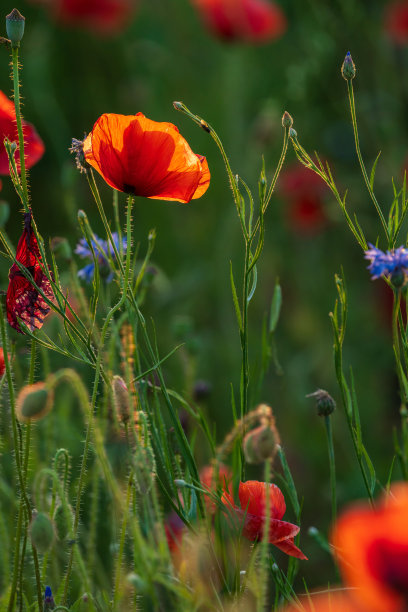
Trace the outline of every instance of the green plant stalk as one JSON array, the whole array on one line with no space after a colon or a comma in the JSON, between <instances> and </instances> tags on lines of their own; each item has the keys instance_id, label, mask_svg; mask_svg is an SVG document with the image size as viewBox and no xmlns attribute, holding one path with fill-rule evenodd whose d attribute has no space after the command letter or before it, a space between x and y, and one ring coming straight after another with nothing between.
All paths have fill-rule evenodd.
<instances>
[{"instance_id":1,"label":"green plant stalk","mask_svg":"<svg viewBox=\"0 0 408 612\"><path fill-rule=\"evenodd\" d=\"M408 470L407 460L408 458L408 430L407 421L408 413L406 403L407 400L405 388L403 381L403 366L401 362L401 351L399 337L399 319L401 300L401 293L399 289L394 289L394 296L392 318L392 328L394 352L396 361L396 366L400 391L401 405L400 409L402 440L402 461L404 474L407 474Z\"/></svg>"},{"instance_id":2,"label":"green plant stalk","mask_svg":"<svg viewBox=\"0 0 408 612\"><path fill-rule=\"evenodd\" d=\"M363 176L367 189L376 209L384 229L388 244L390 239L387 223L378 202L372 189L370 183L361 154L358 131L353 86L351 79L347 81L348 94L352 121L356 151Z\"/></svg>"},{"instance_id":3,"label":"green plant stalk","mask_svg":"<svg viewBox=\"0 0 408 612\"><path fill-rule=\"evenodd\" d=\"M115 563L115 567L114 571L115 579L113 597L113 611L115 611L118 605L120 598L120 589L121 575L122 563L128 518L129 518L129 511L132 489L133 476L131 472L128 479L128 481L125 506L122 521L119 548Z\"/></svg>"},{"instance_id":4,"label":"green plant stalk","mask_svg":"<svg viewBox=\"0 0 408 612\"><path fill-rule=\"evenodd\" d=\"M268 562L269 540L269 529L271 513L271 508L269 490L269 483L271 475L271 463L268 459L265 463L264 471L265 493L265 515L263 529L262 540L261 542L259 579L258 583L260 587L257 599L257 612L263 612L267 609L268 585Z\"/></svg>"},{"instance_id":5,"label":"green plant stalk","mask_svg":"<svg viewBox=\"0 0 408 612\"><path fill-rule=\"evenodd\" d=\"M13 77L14 99L18 136L19 142L20 172L23 195L24 196L22 201L24 208L25 213L29 213L29 203L26 171L25 164L24 139L22 124L22 121L20 105L20 94L19 71L18 54L19 48L16 46L12 46L12 69Z\"/></svg>"},{"instance_id":6,"label":"green plant stalk","mask_svg":"<svg viewBox=\"0 0 408 612\"><path fill-rule=\"evenodd\" d=\"M5 320L3 306L0 304L0 330L2 341L4 360L9 393L14 449L15 458L20 489L20 493L26 515L28 521L32 514L31 504L28 497L21 461L21 447L19 438L15 408L15 396L8 353L8 341L5 324ZM36 580L37 594L39 608L39 612L41 612L42 600L41 584L38 557L35 546L32 545L33 556ZM8 612L12 612L18 576L18 572L14 572L8 607ZM15 554L19 557L19 548L22 534L21 530L23 518L21 514L21 520L17 522L17 527L15 543Z\"/></svg>"},{"instance_id":7,"label":"green plant stalk","mask_svg":"<svg viewBox=\"0 0 408 612\"><path fill-rule=\"evenodd\" d=\"M85 477L87 458L93 423L96 400L99 383L104 342L109 326L111 320L115 312L119 310L126 300L127 296L129 282L130 266L131 248L127 248L126 267L124 271L124 275L121 296L117 304L113 306L107 315L101 333L101 338L96 365L93 390L89 415L83 455L80 473L77 490L76 504L74 518L74 536L75 538L78 530L79 520L80 506ZM71 550L66 573L63 598L63 604L65 605L68 596L69 580L73 561L74 545ZM127 212L127 234L128 244L131 245L131 214L133 199L129 197Z\"/></svg>"},{"instance_id":8,"label":"green plant stalk","mask_svg":"<svg viewBox=\"0 0 408 612\"><path fill-rule=\"evenodd\" d=\"M336 520L337 516L337 508L336 485L335 456L334 449L332 428L331 419L330 415L325 415L324 419L325 423L325 427L327 440L329 460L330 478L331 495L332 511L332 524L334 524Z\"/></svg>"}]
</instances>

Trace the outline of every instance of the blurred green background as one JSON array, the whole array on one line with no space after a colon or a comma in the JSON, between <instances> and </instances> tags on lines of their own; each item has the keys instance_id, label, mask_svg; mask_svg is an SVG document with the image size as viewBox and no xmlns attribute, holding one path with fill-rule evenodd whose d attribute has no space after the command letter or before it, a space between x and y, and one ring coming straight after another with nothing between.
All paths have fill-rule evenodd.
<instances>
[{"instance_id":1,"label":"blurred green background","mask_svg":"<svg viewBox=\"0 0 408 612\"><path fill-rule=\"evenodd\" d=\"M175 122L195 152L207 156L213 180L205 197L186 205L139 198L134 209L135 233L144 254L149 228L157 228L157 238L153 261L158 271L143 312L155 320L161 353L166 354L182 339L187 345L164 366L169 386L190 396L196 380L206 380L212 389L205 401L210 420L216 424L219 443L232 426L230 383L238 393L241 355L229 283L229 260L239 280L243 253L241 231L219 152L207 134L173 109L172 100L180 100L211 123L221 137L234 171L240 174L256 194L262 154L265 158L268 179L272 176L282 145L281 117L285 109L291 113L301 144L329 161L341 193L348 189L348 209L356 212L368 240L375 243L381 229L362 179L355 153L345 82L339 71L346 52L350 50L357 67L355 90L362 150L369 169L381 149L376 179L377 196L386 213L393 198L391 177L400 186L407 153L408 129L408 46L394 43L384 31L385 2L347 0L328 2L313 0L281 0L280 5L287 18L287 29L281 39L262 45L221 42L205 28L190 0L141 0L126 28L113 36L102 36L85 28L58 24L44 7L21 0L17 7L26 16L26 31L21 50L24 117L35 125L47 148L43 159L30 171L32 206L43 237L67 236L73 248L80 237L76 219L78 209L86 210L95 232L104 235L85 177L80 175L68 150L72 137L81 138L103 112L133 114L140 111L153 120ZM284 447L292 468L300 497L304 499L303 526L306 555L320 555L305 531L311 524L326 530L331 512L324 427L307 395L320 387L328 390L339 403L334 418L339 504L364 494L363 481L358 473L334 375L331 326L328 315L336 299L334 276L343 267L349 294L349 317L345 345L345 370L353 366L365 441L381 482L386 482L393 455L392 429L399 423L399 402L390 335L390 297L383 281L371 282L364 258L329 191L313 186L300 192L286 187L282 176L266 217L265 247L258 270L258 288L250 307L250 356L254 369L260 359L262 322L268 312L277 277L283 289L283 306L276 338L281 374L272 363L260 392L252 388L251 405L263 401L273 406ZM11 216L6 228L14 242L21 234L21 218L10 181L3 176L2 198L10 202ZM1 48L0 90L12 95L6 49ZM111 192L97 176L108 216L112 217ZM299 165L290 147L283 172ZM6 290L8 262L1 258L2 287ZM202 464L209 459L206 447L197 449ZM262 479L262 472L252 467L247 476ZM7 0L2 3L4 16L15 6ZM310 206L318 209L317 217L308 215Z\"/></svg>"}]
</instances>

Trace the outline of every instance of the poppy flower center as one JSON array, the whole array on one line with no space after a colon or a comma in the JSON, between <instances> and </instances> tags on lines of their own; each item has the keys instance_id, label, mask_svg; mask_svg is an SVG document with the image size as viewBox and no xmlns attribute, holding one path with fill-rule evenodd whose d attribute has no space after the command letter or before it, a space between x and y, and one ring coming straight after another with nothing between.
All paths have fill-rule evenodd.
<instances>
[{"instance_id":1,"label":"poppy flower center","mask_svg":"<svg viewBox=\"0 0 408 612\"><path fill-rule=\"evenodd\" d=\"M373 576L397 594L402 596L406 603L406 607L403 609L408 609L408 544L404 543L398 543L384 539L380 539L373 542L367 552L368 566Z\"/></svg>"}]
</instances>

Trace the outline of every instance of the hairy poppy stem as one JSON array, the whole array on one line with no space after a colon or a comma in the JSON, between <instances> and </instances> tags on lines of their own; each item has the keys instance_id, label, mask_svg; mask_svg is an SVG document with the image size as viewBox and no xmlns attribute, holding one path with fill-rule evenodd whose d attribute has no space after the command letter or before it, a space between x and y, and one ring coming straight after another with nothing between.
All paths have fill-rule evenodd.
<instances>
[{"instance_id":1,"label":"hairy poppy stem","mask_svg":"<svg viewBox=\"0 0 408 612\"><path fill-rule=\"evenodd\" d=\"M19 71L18 52L19 48L16 46L12 46L12 69L13 77L14 99L19 145L20 171L21 180L24 198L23 199L23 204L25 212L29 212L29 202L25 162L24 139L22 124L22 119L20 105L20 94Z\"/></svg>"}]
</instances>

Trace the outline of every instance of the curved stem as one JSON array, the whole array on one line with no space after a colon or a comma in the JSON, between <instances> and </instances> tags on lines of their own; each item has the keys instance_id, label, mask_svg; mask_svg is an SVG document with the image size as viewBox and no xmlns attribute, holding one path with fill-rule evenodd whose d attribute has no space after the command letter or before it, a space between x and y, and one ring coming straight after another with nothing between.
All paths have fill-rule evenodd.
<instances>
[{"instance_id":1,"label":"curved stem","mask_svg":"<svg viewBox=\"0 0 408 612\"><path fill-rule=\"evenodd\" d=\"M12 69L13 77L14 99L19 145L20 171L21 181L23 193L23 204L25 212L29 212L29 203L26 171L25 164L24 139L22 124L22 119L20 105L20 92L19 73L18 52L19 50L17 46L12 46Z\"/></svg>"}]
</instances>

